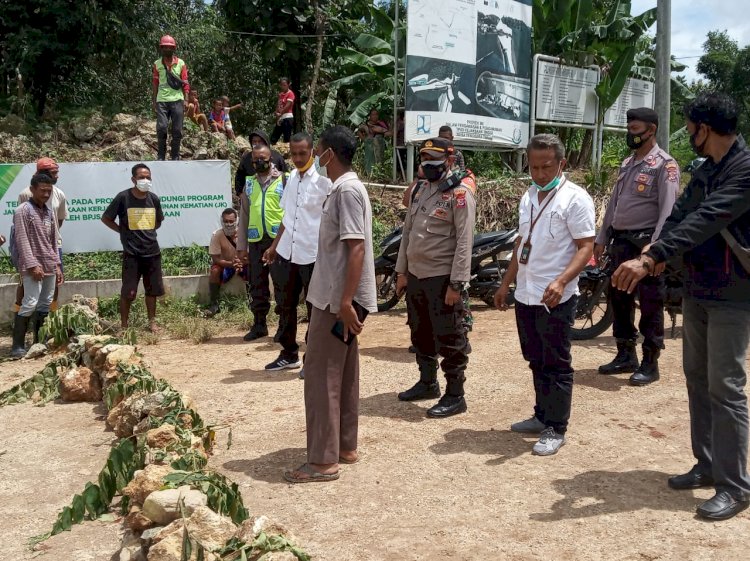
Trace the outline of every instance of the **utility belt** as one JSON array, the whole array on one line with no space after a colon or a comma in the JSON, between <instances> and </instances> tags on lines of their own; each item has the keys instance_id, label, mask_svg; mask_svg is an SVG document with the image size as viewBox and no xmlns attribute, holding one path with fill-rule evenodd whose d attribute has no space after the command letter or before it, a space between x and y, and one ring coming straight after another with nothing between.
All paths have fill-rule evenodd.
<instances>
[{"instance_id":1,"label":"utility belt","mask_svg":"<svg viewBox=\"0 0 750 561\"><path fill-rule=\"evenodd\" d=\"M651 228L635 230L618 230L611 227L609 229L609 237L613 240L621 240L626 241L634 245L640 249L642 249L651 242L655 229Z\"/></svg>"}]
</instances>

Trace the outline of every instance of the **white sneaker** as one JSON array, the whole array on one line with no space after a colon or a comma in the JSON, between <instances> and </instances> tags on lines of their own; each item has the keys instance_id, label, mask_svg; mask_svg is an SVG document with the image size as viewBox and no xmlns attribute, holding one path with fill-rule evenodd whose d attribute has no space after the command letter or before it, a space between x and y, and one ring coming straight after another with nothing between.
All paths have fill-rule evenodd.
<instances>
[{"instance_id":1,"label":"white sneaker","mask_svg":"<svg viewBox=\"0 0 750 561\"><path fill-rule=\"evenodd\" d=\"M538 441L533 447L532 452L533 455L547 456L556 454L561 447L565 444L565 436L556 432L553 427L546 427L542 432Z\"/></svg>"},{"instance_id":2,"label":"white sneaker","mask_svg":"<svg viewBox=\"0 0 750 561\"><path fill-rule=\"evenodd\" d=\"M524 433L540 434L547 426L539 420L536 416L533 416L529 419L511 424L510 430L513 432Z\"/></svg>"}]
</instances>

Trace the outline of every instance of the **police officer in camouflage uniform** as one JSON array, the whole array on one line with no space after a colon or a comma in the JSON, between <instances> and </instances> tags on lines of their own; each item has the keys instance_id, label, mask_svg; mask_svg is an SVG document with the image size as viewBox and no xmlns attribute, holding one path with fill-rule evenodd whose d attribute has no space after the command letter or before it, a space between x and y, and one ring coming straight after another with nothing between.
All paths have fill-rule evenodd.
<instances>
[{"instance_id":1,"label":"police officer in camouflage uniform","mask_svg":"<svg viewBox=\"0 0 750 561\"><path fill-rule=\"evenodd\" d=\"M418 182L412 191L396 268L398 275L397 290L400 295L405 291L409 315L412 344L417 348L416 359L421 379L410 389L399 394L399 400L406 401L440 398L439 402L427 410L428 417L446 417L464 412L467 408L464 396L464 375L470 351L466 330L463 324L464 308L461 293L470 278L471 257L476 206L471 180L464 173L453 170L454 149L451 141L440 137L425 141L420 150L423 179ZM437 379L438 361L437 354L443 358L441 365L447 380L446 393L442 395Z\"/></svg>"},{"instance_id":2,"label":"police officer in camouflage uniform","mask_svg":"<svg viewBox=\"0 0 750 561\"><path fill-rule=\"evenodd\" d=\"M596 239L594 254L599 262L606 247L613 262L613 270L621 264L639 256L643 248L658 238L663 225L673 209L679 188L679 168L674 159L657 145L655 136L658 126L658 114L650 108L638 108L627 111L628 130L627 144L635 152L624 160L608 206L602 227ZM640 308L639 330L643 337L643 359L639 365L636 349L637 331L634 324L635 295L615 288L610 289L610 300L614 313L613 333L617 341L617 354L613 361L598 368L601 374L632 373L630 384L637 386L647 385L659 379L658 358L663 347L664 329L664 303L665 289L663 276L649 276L638 285Z\"/></svg>"}]
</instances>

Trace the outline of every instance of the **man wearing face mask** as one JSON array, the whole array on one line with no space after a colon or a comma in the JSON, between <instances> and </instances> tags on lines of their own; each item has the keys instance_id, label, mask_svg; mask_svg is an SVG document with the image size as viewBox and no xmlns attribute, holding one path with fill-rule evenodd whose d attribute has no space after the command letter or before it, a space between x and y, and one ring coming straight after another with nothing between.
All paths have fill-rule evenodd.
<instances>
[{"instance_id":1,"label":"man wearing face mask","mask_svg":"<svg viewBox=\"0 0 750 561\"><path fill-rule=\"evenodd\" d=\"M252 341L268 335L267 316L270 310L270 269L263 259L264 254L271 246L279 231L283 214L281 199L287 179L286 175L275 168L271 161L271 150L266 146L262 145L252 150L255 175L246 178L246 187L240 198L239 229L237 248L239 258L249 265L249 288L251 296L251 310L254 316L254 323L251 329L244 337L244 341ZM280 290L274 285L274 293L278 294Z\"/></svg>"},{"instance_id":2,"label":"man wearing face mask","mask_svg":"<svg viewBox=\"0 0 750 561\"><path fill-rule=\"evenodd\" d=\"M125 330L128 326L130 308L136 297L139 281L143 278L146 306L150 330L155 333L158 329L156 322L156 298L164 295L160 248L157 239L157 231L164 219L159 197L152 193L151 171L145 164L139 163L132 167L132 177L133 187L117 194L102 216L102 222L108 227L119 234L123 249L122 284L120 302L121 325Z\"/></svg>"},{"instance_id":3,"label":"man wearing face mask","mask_svg":"<svg viewBox=\"0 0 750 561\"><path fill-rule=\"evenodd\" d=\"M175 56L176 43L173 37L166 35L161 38L159 45L159 50L161 57L154 62L152 68L152 106L157 118L157 159L164 161L166 157L167 133L171 122L171 135L170 160L178 160L180 156L180 149L183 132L183 125L184 113L187 108L189 90L188 73L187 66L183 60Z\"/></svg>"},{"instance_id":4,"label":"man wearing face mask","mask_svg":"<svg viewBox=\"0 0 750 561\"><path fill-rule=\"evenodd\" d=\"M308 290L317 256L318 240L323 205L333 186L329 179L320 175L314 165L312 137L304 131L291 136L290 149L295 168L290 175L281 200L283 219L277 235L271 246L264 254L264 261L271 266L271 272L279 291L275 295L280 308L281 337L279 341L283 348L278 358L264 368L270 371L299 367L299 346L296 341L297 327L297 308L302 292ZM309 318L311 311L311 304L307 302Z\"/></svg>"},{"instance_id":5,"label":"man wearing face mask","mask_svg":"<svg viewBox=\"0 0 750 561\"><path fill-rule=\"evenodd\" d=\"M476 206L472 187L464 184L465 174L453 170L453 143L445 138L435 138L424 142L420 151L423 180L418 181L412 191L396 268L398 294L406 292L412 343L416 349L416 360L421 378L412 388L399 394L398 398L403 401L411 401L440 398L438 403L427 410L428 417L446 417L465 412L467 407L464 397L464 375L471 349L463 323L463 304L461 293L470 278L470 269ZM442 396L437 378L438 362L437 355L444 357L441 365L447 380L446 392Z\"/></svg>"},{"instance_id":6,"label":"man wearing face mask","mask_svg":"<svg viewBox=\"0 0 750 561\"><path fill-rule=\"evenodd\" d=\"M248 281L248 267L238 258L237 250L238 212L232 208L226 208L221 214L222 228L216 230L212 235L209 246L209 254L212 260L212 264L209 276L209 291L210 303L205 315L210 318L220 312L220 294L221 286L231 280L237 273L244 281Z\"/></svg>"},{"instance_id":7,"label":"man wearing face mask","mask_svg":"<svg viewBox=\"0 0 750 561\"><path fill-rule=\"evenodd\" d=\"M658 238L664 223L671 212L679 189L679 168L674 159L657 145L655 136L658 126L658 114L647 107L627 111L628 129L627 144L635 152L623 162L607 209L602 227L596 239L594 254L599 262L606 247L614 268L639 255L644 247ZM617 354L611 362L599 367L599 374L632 373L630 385L645 386L659 379L658 357L664 346L664 304L665 288L663 276L648 278L638 286L640 309L639 330L634 326L635 295L616 289L609 292L614 314L613 334L617 341ZM643 336L643 358L639 366L636 349L638 330Z\"/></svg>"},{"instance_id":8,"label":"man wearing face mask","mask_svg":"<svg viewBox=\"0 0 750 561\"><path fill-rule=\"evenodd\" d=\"M737 132L740 105L722 93L704 93L688 104L685 110L687 131L695 151L708 159L695 172L664 225L658 240L646 247L638 258L622 264L613 275L612 285L630 292L650 274L659 274L667 261L681 256L684 268L683 331L683 367L687 384L690 416L692 451L697 462L689 472L669 478L668 486L679 491L714 486L715 495L697 507L698 516L712 520L727 520L750 506L750 477L748 473L748 410L745 392L747 351L750 338L750 206L750 150Z\"/></svg>"},{"instance_id":9,"label":"man wearing face mask","mask_svg":"<svg viewBox=\"0 0 750 561\"><path fill-rule=\"evenodd\" d=\"M235 193L240 196L246 185L247 177L255 175L256 172L253 163L253 159L252 150L248 150L242 156L235 174ZM252 132L249 136L250 143L253 149L262 146L266 146L270 148L270 142L267 134L263 131L258 129ZM287 165L283 156L277 151L271 148L271 162L277 170L283 173L287 173Z\"/></svg>"}]
</instances>

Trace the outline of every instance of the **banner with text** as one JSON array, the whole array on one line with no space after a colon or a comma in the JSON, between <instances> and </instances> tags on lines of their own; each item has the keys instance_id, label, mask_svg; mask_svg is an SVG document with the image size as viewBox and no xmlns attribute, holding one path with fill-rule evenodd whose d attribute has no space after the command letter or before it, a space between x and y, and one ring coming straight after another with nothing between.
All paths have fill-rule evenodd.
<instances>
[{"instance_id":1,"label":"banner with text","mask_svg":"<svg viewBox=\"0 0 750 561\"><path fill-rule=\"evenodd\" d=\"M527 144L530 103L531 55L531 31L532 13L531 0L408 0L405 135L406 142L416 142L438 136L439 128L444 125L452 126L455 141L460 144L517 147Z\"/></svg>"},{"instance_id":2,"label":"banner with text","mask_svg":"<svg viewBox=\"0 0 750 561\"><path fill-rule=\"evenodd\" d=\"M157 235L161 247L183 247L195 244L207 247L212 232L221 226L220 214L223 209L232 206L229 161L178 161L174 162L146 162L152 172L153 192L160 197L165 219ZM69 215L61 230L64 252L72 253L122 249L118 234L107 228L101 221L101 216L117 193L133 186L131 179L132 162L60 163L58 185L67 198ZM19 193L29 186L30 180L36 169L34 164L0 164L0 232L8 238Z\"/></svg>"}]
</instances>

